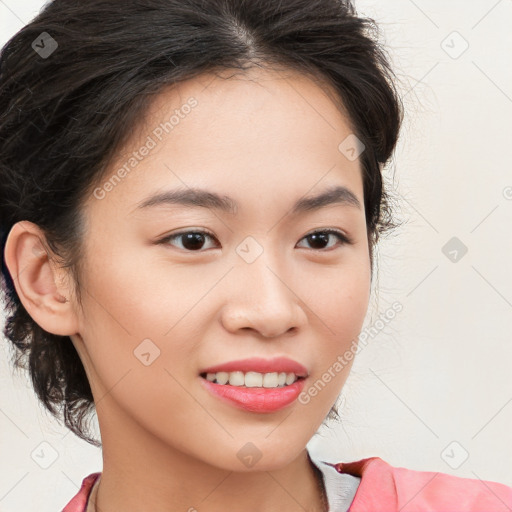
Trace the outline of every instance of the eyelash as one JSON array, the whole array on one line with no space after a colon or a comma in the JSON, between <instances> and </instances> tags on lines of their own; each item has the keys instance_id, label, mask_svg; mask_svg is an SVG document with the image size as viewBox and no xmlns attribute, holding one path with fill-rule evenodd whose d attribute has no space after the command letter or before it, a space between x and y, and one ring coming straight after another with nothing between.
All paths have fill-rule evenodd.
<instances>
[{"instance_id":1,"label":"eyelash","mask_svg":"<svg viewBox=\"0 0 512 512\"><path fill-rule=\"evenodd\" d=\"M342 232L338 230L332 229L319 229L306 234L301 240L305 239L312 235L321 233L322 234L332 234L337 236L341 246L346 245L353 245L353 240ZM192 233L206 235L214 239L216 238L212 233L206 230L194 229L195 230L184 231L167 236L159 240L157 243L162 244L169 242L169 241L184 235ZM333 249L332 247L328 249L310 249L317 252L326 252ZM193 253L206 252L203 250L199 250L195 251L184 249L182 249L186 252Z\"/></svg>"}]
</instances>

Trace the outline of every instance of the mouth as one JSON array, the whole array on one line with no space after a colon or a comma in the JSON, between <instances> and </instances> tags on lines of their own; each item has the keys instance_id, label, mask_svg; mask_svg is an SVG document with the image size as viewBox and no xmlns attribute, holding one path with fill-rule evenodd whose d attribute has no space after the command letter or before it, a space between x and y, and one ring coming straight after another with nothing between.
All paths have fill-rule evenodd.
<instances>
[{"instance_id":1,"label":"mouth","mask_svg":"<svg viewBox=\"0 0 512 512\"><path fill-rule=\"evenodd\" d=\"M292 372L273 372L269 373L251 372L234 371L232 372L222 372L210 373L204 372L200 373L200 377L212 383L226 386L230 386L242 388L260 388L271 389L287 387L292 385L298 381L305 380L306 376L298 375Z\"/></svg>"},{"instance_id":2,"label":"mouth","mask_svg":"<svg viewBox=\"0 0 512 512\"><path fill-rule=\"evenodd\" d=\"M200 376L209 381L222 385L227 385L245 387L281 387L292 384L298 380L306 378L309 374L309 370L302 364L295 360L285 356L281 356L270 359L259 357L235 360L200 369Z\"/></svg>"},{"instance_id":3,"label":"mouth","mask_svg":"<svg viewBox=\"0 0 512 512\"><path fill-rule=\"evenodd\" d=\"M214 373L204 372L200 373L200 382L205 390L225 403L248 412L261 414L266 413L276 413L284 408L293 406L299 397L305 385L306 376L298 376L294 373L276 372L263 374L256 372L247 372L235 371L233 372L218 372Z\"/></svg>"}]
</instances>

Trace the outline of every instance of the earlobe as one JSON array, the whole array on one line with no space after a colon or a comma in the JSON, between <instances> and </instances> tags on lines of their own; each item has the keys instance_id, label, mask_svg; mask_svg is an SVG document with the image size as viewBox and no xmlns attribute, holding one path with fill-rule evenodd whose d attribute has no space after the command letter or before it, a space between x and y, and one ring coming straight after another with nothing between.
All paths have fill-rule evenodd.
<instances>
[{"instance_id":1,"label":"earlobe","mask_svg":"<svg viewBox=\"0 0 512 512\"><path fill-rule=\"evenodd\" d=\"M5 249L5 263L10 273L19 298L28 313L38 325L48 332L59 335L71 335L77 332L76 314L69 299L71 290L63 283L63 272L49 257L47 250L43 244L44 234L36 224L28 221L20 221L13 226L7 238Z\"/></svg>"}]
</instances>

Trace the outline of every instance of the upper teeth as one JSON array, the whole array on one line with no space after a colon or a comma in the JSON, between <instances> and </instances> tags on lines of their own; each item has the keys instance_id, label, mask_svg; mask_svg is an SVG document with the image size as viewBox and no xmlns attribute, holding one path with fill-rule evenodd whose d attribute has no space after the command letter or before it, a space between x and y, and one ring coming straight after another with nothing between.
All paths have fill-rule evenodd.
<instances>
[{"instance_id":1,"label":"upper teeth","mask_svg":"<svg viewBox=\"0 0 512 512\"><path fill-rule=\"evenodd\" d=\"M232 372L227 372L207 373L206 378L210 381L215 381L219 384L228 384L235 386L258 387L272 388L280 386L289 385L296 381L298 377L293 373L278 372L264 374L256 372L249 372L245 373L241 371L236 371Z\"/></svg>"}]
</instances>

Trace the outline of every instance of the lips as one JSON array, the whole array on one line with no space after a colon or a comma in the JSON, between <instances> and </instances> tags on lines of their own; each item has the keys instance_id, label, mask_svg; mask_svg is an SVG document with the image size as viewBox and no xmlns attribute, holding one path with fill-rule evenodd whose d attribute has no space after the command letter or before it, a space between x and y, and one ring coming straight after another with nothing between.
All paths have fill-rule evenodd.
<instances>
[{"instance_id":1,"label":"lips","mask_svg":"<svg viewBox=\"0 0 512 512\"><path fill-rule=\"evenodd\" d=\"M294 360L284 357L279 357L271 359L254 358L232 361L218 365L202 369L199 374L223 372L231 372L240 371L245 373L249 372L268 373L280 372L293 373L299 377L307 377L309 373L306 367Z\"/></svg>"},{"instance_id":2,"label":"lips","mask_svg":"<svg viewBox=\"0 0 512 512\"><path fill-rule=\"evenodd\" d=\"M271 413L279 411L286 407L291 406L297 399L304 387L305 383L305 379L300 379L290 385L279 388L248 388L226 385L215 384L205 379L200 379L201 385L210 393L225 403L248 412L257 413Z\"/></svg>"}]
</instances>

